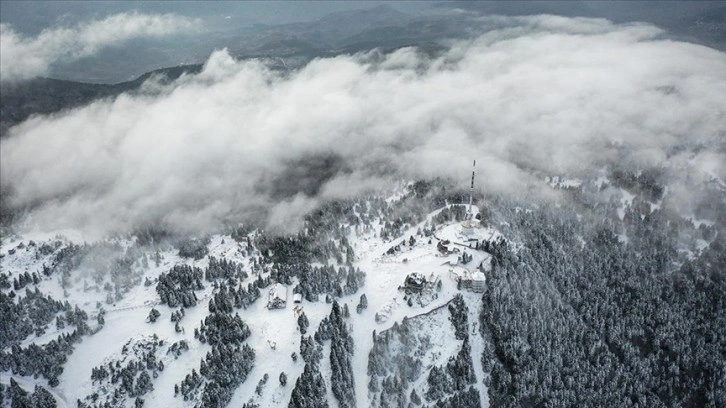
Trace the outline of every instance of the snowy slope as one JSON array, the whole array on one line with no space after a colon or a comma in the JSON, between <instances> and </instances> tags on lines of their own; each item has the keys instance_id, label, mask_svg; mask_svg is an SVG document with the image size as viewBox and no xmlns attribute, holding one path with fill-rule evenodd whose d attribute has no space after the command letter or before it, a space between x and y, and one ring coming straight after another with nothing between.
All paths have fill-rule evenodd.
<instances>
[{"instance_id":1,"label":"snowy slope","mask_svg":"<svg viewBox=\"0 0 726 408\"><path fill-rule=\"evenodd\" d=\"M176 264L182 263L204 268L208 263L207 257L197 261L179 257L174 249L160 251L158 265L152 260L155 254L144 254L149 260L145 268L138 262L135 279L140 283L109 305L102 283L91 289L83 281L92 279L80 272L71 288L64 291L57 276L52 275L33 287L56 298L78 305L90 314L89 325L93 328L97 326L95 319L101 307L105 310L105 323L96 334L84 336L66 362L59 385L51 390L62 405L75 406L75 401L97 392L99 385L91 380L92 369L105 363L125 359L121 349L131 340L155 335L166 344L158 356L166 368L153 381L153 390L143 396L147 406L190 406L194 404L174 396L174 385L179 383L194 369L198 371L200 362L212 348L194 338L193 332L208 313L208 304L215 287L206 281L205 288L196 292L199 303L186 309L186 314L180 324L184 332L177 333L169 315L177 309L160 304L155 286L158 276ZM346 303L352 314L349 320L355 349L352 359L357 406L370 406L372 402L368 389L367 365L374 332L381 333L406 318L422 316L445 305L458 293L455 277L474 271L479 264L488 269L489 257L485 252L468 249L469 243L461 233L462 225L456 221L439 225L431 237L419 234L441 210L428 214L425 221L411 227L398 238L385 242L378 237L382 226L378 221L372 229L357 234L354 230L348 238L356 253L355 265L366 273L365 285L355 294L337 299L341 306ZM262 407L287 406L296 380L305 365L302 360L293 361L291 354L300 352L300 332L290 295L285 309L267 310L264 289L262 297L245 309L236 310L252 332L246 343L256 351L255 364L246 381L237 388L229 405L235 407L251 401ZM14 276L25 271L39 272L53 255L37 257L35 250L17 249L20 241L28 245L30 238L2 242L2 271ZM238 243L229 236L216 235L210 238L209 255L241 263L250 275L243 286L257 278L251 271L251 260L245 244ZM481 399L486 407L487 395L480 361L481 349L476 328L481 295L463 291L468 309L473 361ZM435 340L428 354L431 363L455 354L461 342L449 339L449 329L442 331L439 320L422 318L421 332ZM441 288L420 304L408 305L403 291L399 290L407 275L417 271L432 280L441 282ZM300 306L310 321L308 335L314 333L323 318L331 312L323 296L316 302L303 301ZM330 366L328 361L329 343L324 346L321 368L328 391L328 401L333 408L338 405L330 390ZM63 332L50 324L44 337L31 336L22 343L48 341ZM190 347L176 358L165 352L169 345L185 339ZM447 239L461 252L443 255L437 250L438 239ZM36 246L42 242L60 242L63 247L83 241L49 236L36 238ZM479 226L474 234L481 239L496 239L501 235L494 229ZM44 379L18 378L20 384L29 387L37 383L48 386ZM363 292L368 298L368 308L357 314L356 307ZM147 317L152 306L162 314L155 323L148 322ZM457 262L463 250L473 256L465 266ZM264 374L270 376L259 395L255 391ZM287 383L284 387L278 380L281 371L287 375ZM120 247L132 246L134 242L116 241ZM134 398L126 398L125 406L133 406ZM11 374L3 373L1 378L6 384ZM387 255L388 250L397 246L399 250ZM142 282L147 280L154 283L146 287ZM408 244L412 235L416 243Z\"/></svg>"}]
</instances>

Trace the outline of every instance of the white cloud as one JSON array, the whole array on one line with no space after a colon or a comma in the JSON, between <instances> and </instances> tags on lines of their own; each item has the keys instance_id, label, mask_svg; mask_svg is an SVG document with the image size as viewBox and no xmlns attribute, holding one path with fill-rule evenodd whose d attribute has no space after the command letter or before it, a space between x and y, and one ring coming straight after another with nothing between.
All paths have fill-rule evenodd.
<instances>
[{"instance_id":1,"label":"white cloud","mask_svg":"<svg viewBox=\"0 0 726 408\"><path fill-rule=\"evenodd\" d=\"M591 169L626 152L639 163L664 164L668 147L679 143L723 141L726 125L726 54L706 47L660 39L658 30L644 26L620 26L597 20L539 17L516 19L512 26L455 44L449 52L434 59L406 48L379 59L368 54L315 60L295 74L281 76L255 61L235 62L224 50L212 54L202 74L188 76L156 96L123 96L54 116L33 118L11 130L0 151L0 182L14 191L12 201L16 205L44 202L32 212L33 222L45 229L72 227L101 232L123 231L151 222L187 230L205 230L225 221L253 217L268 220L271 226L292 225L321 198L343 196L379 186L388 179L452 176L466 186L472 158L477 159L480 188L510 194L529 189L531 169L550 174ZM726 163L724 152L711 152L708 163ZM709 172L724 172L724 166L708 165Z\"/></svg>"},{"instance_id":2,"label":"white cloud","mask_svg":"<svg viewBox=\"0 0 726 408\"><path fill-rule=\"evenodd\" d=\"M199 28L199 21L171 14L156 15L135 13L123 13L109 16L103 19L77 25L73 27L58 27L44 30L35 37L26 37L16 32L7 24L0 24L0 77L3 82L19 81L47 74L52 65L60 60L65 62L92 55L105 47L115 45L134 38L159 37Z\"/></svg>"}]
</instances>

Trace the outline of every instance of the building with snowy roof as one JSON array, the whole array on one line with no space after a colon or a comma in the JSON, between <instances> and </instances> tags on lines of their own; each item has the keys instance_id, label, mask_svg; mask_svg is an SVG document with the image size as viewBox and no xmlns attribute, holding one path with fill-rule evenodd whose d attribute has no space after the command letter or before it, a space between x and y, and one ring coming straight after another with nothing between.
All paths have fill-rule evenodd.
<instances>
[{"instance_id":1,"label":"building with snowy roof","mask_svg":"<svg viewBox=\"0 0 726 408\"><path fill-rule=\"evenodd\" d=\"M483 293L486 288L486 277L484 273L480 271L476 271L471 275L471 279L470 290L477 293Z\"/></svg>"},{"instance_id":2,"label":"building with snowy roof","mask_svg":"<svg viewBox=\"0 0 726 408\"><path fill-rule=\"evenodd\" d=\"M449 240L440 240L437 244L437 248L439 252L443 255L447 255L452 253L454 251L452 251L450 246L451 244Z\"/></svg>"},{"instance_id":3,"label":"building with snowy roof","mask_svg":"<svg viewBox=\"0 0 726 408\"><path fill-rule=\"evenodd\" d=\"M450 275L458 282L459 289L466 289L476 293L483 293L486 289L486 275L480 271L471 272L463 267L460 271L456 271L452 268L450 271Z\"/></svg>"},{"instance_id":4,"label":"building with snowy roof","mask_svg":"<svg viewBox=\"0 0 726 408\"><path fill-rule=\"evenodd\" d=\"M426 278L422 273L415 272L408 275L405 280L402 289L407 293L414 293L421 292L425 287L427 282Z\"/></svg>"},{"instance_id":5,"label":"building with snowy roof","mask_svg":"<svg viewBox=\"0 0 726 408\"><path fill-rule=\"evenodd\" d=\"M287 288L284 284L276 283L271 288L268 293L267 309L281 309L286 307L287 297Z\"/></svg>"}]
</instances>

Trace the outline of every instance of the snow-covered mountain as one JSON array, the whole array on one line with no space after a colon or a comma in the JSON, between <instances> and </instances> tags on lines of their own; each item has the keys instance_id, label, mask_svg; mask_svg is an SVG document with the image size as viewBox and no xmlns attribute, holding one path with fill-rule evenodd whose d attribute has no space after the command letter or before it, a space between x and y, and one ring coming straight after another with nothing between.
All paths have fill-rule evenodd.
<instances>
[{"instance_id":1,"label":"snow-covered mountain","mask_svg":"<svg viewBox=\"0 0 726 408\"><path fill-rule=\"evenodd\" d=\"M150 406L201 405L228 405L286 406L307 364L322 377L326 390L320 401L338 401L341 406L378 406L393 397L390 382L395 378L405 395L433 401L449 398L470 398L474 407L487 402L485 376L477 357L482 349L477 324L482 295L457 286L457 281L471 280L476 269L489 270L491 255L474 247L503 238L496 229L477 225L468 228L451 218L462 214L443 207L429 214L420 223L391 226L378 216L365 224L339 223L327 245L329 262L314 261L307 266L286 253L288 246L266 243L260 233L215 235L196 243L201 256L180 257L181 249L143 246L136 237L86 244L76 237L56 235L17 237L3 241L3 302L20 306L19 321L3 320L6 327L3 383L17 377L21 388L31 391L36 384L51 390L60 406L106 404L129 407L143 400ZM236 379L226 379L230 393L212 395L209 363L211 354L234 343L253 350L249 364ZM468 368L459 388L430 391L427 379L434 367L446 376L448 366L454 363ZM67 351L53 369L40 368L44 361L15 362L15 355L34 360L30 351L37 347L50 355L54 344L72 334ZM334 323L336 310L344 315L339 323L351 342L344 351L346 366L334 369L341 340ZM305 356L303 341L313 335L317 357ZM404 289L407 276L421 274L421 287ZM236 316L241 327L239 336L222 334L214 341L214 331L232 331ZM416 349L415 353L403 353L396 343L403 341ZM413 358L412 368L390 362ZM273 308L272 296L280 296L285 300ZM82 318L65 318L76 309ZM313 267L316 272L290 270ZM337 378L347 377L345 387ZM286 293L272 293L276 287Z\"/></svg>"},{"instance_id":2,"label":"snow-covered mountain","mask_svg":"<svg viewBox=\"0 0 726 408\"><path fill-rule=\"evenodd\" d=\"M722 33L724 6L688 2L653 8L651 4L597 5L490 3L435 5L414 2L359 11L355 5L290 3L285 23L264 25L245 14L246 28L237 19L251 4L187 5L188 14L157 14L174 4L106 3L91 6L123 9L106 16L81 14L29 21L38 5L3 1L0 121L0 408L34 407L544 407L726 407L726 65ZM114 85L83 83L33 76L58 74L67 79L122 78L164 65L172 65Z\"/></svg>"},{"instance_id":3,"label":"snow-covered mountain","mask_svg":"<svg viewBox=\"0 0 726 408\"><path fill-rule=\"evenodd\" d=\"M2 380L6 401L54 401L59 406L478 406L501 405L503 395L521 395L501 387L559 348L544 350L542 341L577 341L579 329L566 321L574 317L587 333L585 353L600 353L613 364L624 344L605 328L600 332L589 322L583 299L573 300L559 271L614 244L602 257L622 253L623 259L640 259L641 265L659 265L662 255L670 259L660 272L681 276L683 268L701 264L694 277L719 266L721 237L714 222L694 221L680 233L693 237L689 248L682 237L669 242L678 253L647 256L649 239L638 230L664 214L660 207L639 205L643 193L603 184L618 182L601 175L574 183L545 180L564 194L575 194L584 199L589 190L614 207L597 211L620 225L609 232L615 241L607 243L602 232L587 232L591 225L582 209L574 219L554 208L517 206L488 199L470 208L464 194L434 195L426 183L411 184L394 196L337 202L307 218L305 230L293 235L275 236L241 227L227 233L171 243L138 236L109 239L89 244L71 233L6 237L2 244ZM621 360L613 374L630 381L640 373ZM637 345L646 328L628 322L628 336ZM630 281L614 282L615 274L602 284L630 287L639 294L641 285ZM591 391L603 398L630 395L596 388ZM572 269L572 280L590 272L586 264ZM550 320L523 320L522 310L540 317L550 315ZM641 275L643 282L672 278ZM548 266L545 256L562 261ZM629 310L623 320L635 318ZM579 375L591 375L581 366ZM667 194L660 203L667 206Z\"/></svg>"}]
</instances>

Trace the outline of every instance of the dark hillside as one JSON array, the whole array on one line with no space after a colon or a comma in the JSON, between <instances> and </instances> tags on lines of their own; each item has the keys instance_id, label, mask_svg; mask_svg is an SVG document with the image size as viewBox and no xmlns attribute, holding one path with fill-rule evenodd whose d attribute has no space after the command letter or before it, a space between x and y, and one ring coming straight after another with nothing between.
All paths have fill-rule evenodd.
<instances>
[{"instance_id":1,"label":"dark hillside","mask_svg":"<svg viewBox=\"0 0 726 408\"><path fill-rule=\"evenodd\" d=\"M53 113L87 104L96 99L112 97L128 91L138 89L141 84L153 75L162 75L170 81L178 78L184 73L190 72L195 73L201 70L202 64L194 64L160 69L143 74L134 80L115 84L97 84L69 81L47 78L38 78L17 84L3 85L0 101L0 137L5 137L10 127L22 122L33 114L48 114Z\"/></svg>"}]
</instances>

